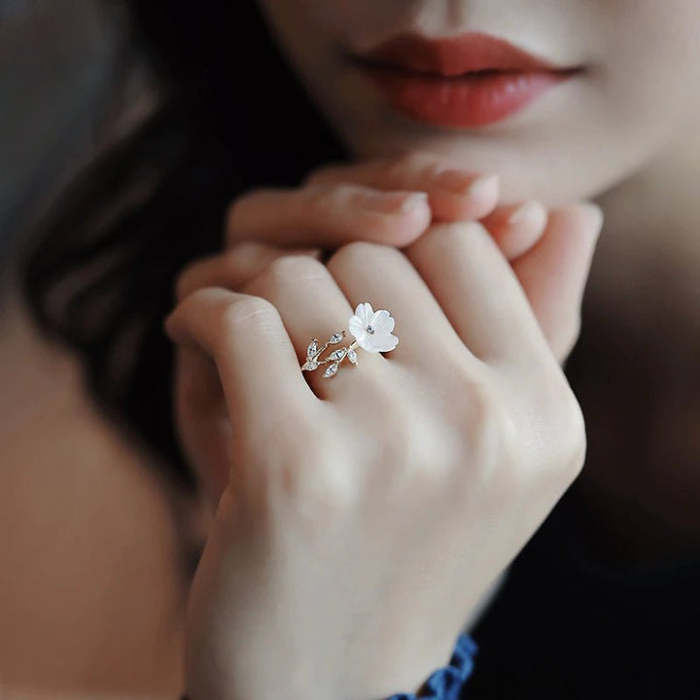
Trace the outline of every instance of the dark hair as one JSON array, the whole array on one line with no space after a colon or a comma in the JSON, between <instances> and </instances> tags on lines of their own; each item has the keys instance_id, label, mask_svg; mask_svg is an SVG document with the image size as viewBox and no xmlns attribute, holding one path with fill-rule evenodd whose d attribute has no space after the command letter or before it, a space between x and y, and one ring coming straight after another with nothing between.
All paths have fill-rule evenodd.
<instances>
[{"instance_id":1,"label":"dark hair","mask_svg":"<svg viewBox=\"0 0 700 700\"><path fill-rule=\"evenodd\" d=\"M132 14L135 45L144 49L159 81L160 104L149 118L92 163L68 189L45 219L22 265L23 290L39 328L76 351L84 368L88 391L111 417L157 455L164 471L180 485L191 487L195 483L179 448L173 426L171 392L172 347L162 330L162 320L173 307L173 284L178 271L191 260L222 247L224 212L234 196L256 185L296 185L303 174L321 162L345 158L343 148L307 96L280 53L254 1L211 0L157 2L134 0L128 3Z\"/></svg>"}]
</instances>

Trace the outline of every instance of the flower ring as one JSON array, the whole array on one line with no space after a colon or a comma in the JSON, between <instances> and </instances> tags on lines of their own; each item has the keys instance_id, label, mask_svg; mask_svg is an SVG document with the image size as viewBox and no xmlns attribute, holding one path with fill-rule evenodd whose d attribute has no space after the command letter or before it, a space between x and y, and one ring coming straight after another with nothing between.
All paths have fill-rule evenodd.
<instances>
[{"instance_id":1,"label":"flower ring","mask_svg":"<svg viewBox=\"0 0 700 700\"><path fill-rule=\"evenodd\" d=\"M364 302L357 305L354 315L348 320L348 330L355 339L351 346L342 346L334 350L323 360L319 359L324 350L330 345L338 345L346 334L345 330L333 334L321 347L318 339L314 338L307 348L307 358L301 369L305 371L313 371L323 364L329 363L323 374L328 379L336 374L340 365L346 357L353 365L357 365L357 354L355 348L359 347L370 353L388 352L394 349L398 343L398 337L392 334L395 322L389 311L382 309L374 311L370 303Z\"/></svg>"}]
</instances>

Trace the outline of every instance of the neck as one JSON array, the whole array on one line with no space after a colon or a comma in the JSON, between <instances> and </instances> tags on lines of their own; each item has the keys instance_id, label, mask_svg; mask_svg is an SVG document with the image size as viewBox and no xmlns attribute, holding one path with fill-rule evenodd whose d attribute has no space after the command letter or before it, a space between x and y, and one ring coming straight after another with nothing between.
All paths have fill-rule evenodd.
<instances>
[{"instance_id":1,"label":"neck","mask_svg":"<svg viewBox=\"0 0 700 700\"><path fill-rule=\"evenodd\" d=\"M625 558L639 564L696 553L700 548L700 392L698 365L700 344L700 137L685 129L654 162L600 198L607 220L597 249L584 302L582 337L567 366L567 373L582 404L589 428L589 447L587 465L578 486L589 506L594 506L595 519L606 523L604 540L612 559Z\"/></svg>"}]
</instances>

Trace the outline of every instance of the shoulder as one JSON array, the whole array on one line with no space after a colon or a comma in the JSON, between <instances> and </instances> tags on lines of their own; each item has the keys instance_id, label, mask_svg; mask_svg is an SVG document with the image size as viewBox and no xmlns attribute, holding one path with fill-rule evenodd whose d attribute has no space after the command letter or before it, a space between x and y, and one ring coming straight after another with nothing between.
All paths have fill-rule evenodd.
<instances>
[{"instance_id":1,"label":"shoulder","mask_svg":"<svg viewBox=\"0 0 700 700\"><path fill-rule=\"evenodd\" d=\"M181 540L166 486L146 458L99 415L82 391L75 361L39 340L21 318L14 318L0 341L0 379L6 388L0 398L0 560L3 564L0 579L0 675L9 682L31 682L33 687L111 687L127 678L134 689L178 691L184 586L179 571Z\"/></svg>"}]
</instances>

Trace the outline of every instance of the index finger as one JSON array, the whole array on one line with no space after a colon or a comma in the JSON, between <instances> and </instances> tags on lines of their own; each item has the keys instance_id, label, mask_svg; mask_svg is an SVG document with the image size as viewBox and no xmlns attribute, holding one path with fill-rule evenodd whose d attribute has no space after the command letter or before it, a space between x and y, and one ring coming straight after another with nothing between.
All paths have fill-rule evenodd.
<instances>
[{"instance_id":1,"label":"index finger","mask_svg":"<svg viewBox=\"0 0 700 700\"><path fill-rule=\"evenodd\" d=\"M285 415L290 415L299 410L305 398L317 400L302 374L295 350L277 309L266 299L209 286L196 291L185 298L165 320L165 331L174 342L202 350L215 360L231 417L237 425L238 417L251 418L260 424L262 418L269 416L271 407Z\"/></svg>"},{"instance_id":2,"label":"index finger","mask_svg":"<svg viewBox=\"0 0 700 700\"><path fill-rule=\"evenodd\" d=\"M332 185L316 184L290 189L261 189L242 195L229 208L226 225L226 242L229 247L241 240L250 238L268 243L301 246L320 246L334 248L353 240L359 239L395 245L406 245L424 232L430 222L431 214L426 193L406 191L383 192L357 184L342 183Z\"/></svg>"},{"instance_id":3,"label":"index finger","mask_svg":"<svg viewBox=\"0 0 700 700\"><path fill-rule=\"evenodd\" d=\"M441 221L464 221L480 219L493 211L499 199L499 181L497 175L477 173L451 166L445 158L428 152L412 151L397 157L376 159L355 163L330 165L315 171L306 178L306 184L334 184L350 182L380 189L395 190L418 190L426 192L434 219Z\"/></svg>"}]
</instances>

